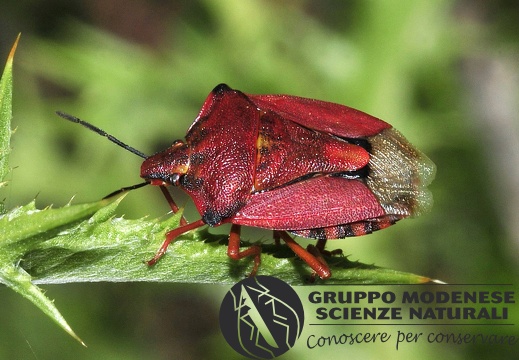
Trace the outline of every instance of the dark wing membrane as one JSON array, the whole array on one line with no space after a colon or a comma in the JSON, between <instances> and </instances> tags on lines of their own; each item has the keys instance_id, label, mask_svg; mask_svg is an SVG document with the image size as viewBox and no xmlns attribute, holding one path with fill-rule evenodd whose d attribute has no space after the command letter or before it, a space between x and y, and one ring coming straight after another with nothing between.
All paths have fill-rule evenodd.
<instances>
[{"instance_id":1,"label":"dark wing membrane","mask_svg":"<svg viewBox=\"0 0 519 360\"><path fill-rule=\"evenodd\" d=\"M435 165L430 159L414 147L395 129L391 128L383 131L379 134L369 139L372 146L368 177L366 183L370 190L374 193L387 214L392 214L405 216L417 216L427 211L432 204L432 196L427 187L435 177Z\"/></svg>"}]
</instances>

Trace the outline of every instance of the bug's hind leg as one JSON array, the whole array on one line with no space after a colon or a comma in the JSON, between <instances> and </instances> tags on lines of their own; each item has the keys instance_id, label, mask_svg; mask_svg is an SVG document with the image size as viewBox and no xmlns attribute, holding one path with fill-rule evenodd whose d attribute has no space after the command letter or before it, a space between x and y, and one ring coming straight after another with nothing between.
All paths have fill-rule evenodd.
<instances>
[{"instance_id":1,"label":"bug's hind leg","mask_svg":"<svg viewBox=\"0 0 519 360\"><path fill-rule=\"evenodd\" d=\"M277 237L281 238L294 253L300 258L307 263L314 272L313 276L318 275L322 280L331 277L331 272L328 266L321 253L316 246L310 246L306 249L305 249L295 242L289 234L285 231L275 231L275 238Z\"/></svg>"},{"instance_id":2,"label":"bug's hind leg","mask_svg":"<svg viewBox=\"0 0 519 360\"><path fill-rule=\"evenodd\" d=\"M319 239L316 245L308 245L307 250L311 251L309 250L310 247L314 248L322 255L332 257L330 256L335 256L342 255L343 253L342 249L336 249L329 251L330 250L325 250L325 246L327 241L327 239Z\"/></svg>"}]
</instances>

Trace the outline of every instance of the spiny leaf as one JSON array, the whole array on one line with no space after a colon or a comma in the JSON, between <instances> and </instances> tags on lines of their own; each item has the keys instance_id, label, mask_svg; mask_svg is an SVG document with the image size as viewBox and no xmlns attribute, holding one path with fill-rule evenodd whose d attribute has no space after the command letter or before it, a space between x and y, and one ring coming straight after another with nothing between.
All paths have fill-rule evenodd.
<instances>
[{"instance_id":1,"label":"spiny leaf","mask_svg":"<svg viewBox=\"0 0 519 360\"><path fill-rule=\"evenodd\" d=\"M162 220L158 219L151 220L145 219L130 220L112 216L122 197L111 203L106 200L90 204L72 205L57 209L35 210L32 203L24 207L14 209L0 218L0 224L7 234L15 234L9 238L0 238L0 256L12 264L19 264L32 278L34 283L58 283L110 281L114 282L145 281L232 284L240 280L250 272L253 260L232 261L226 254L227 236L210 234L207 228L186 233L171 244L165 256L153 267L147 266L143 261L151 258L162 243L167 231L179 225L180 213ZM351 261L347 257L335 256L326 258L334 274L326 283L420 283L430 280L423 277ZM311 273L307 265L298 259L285 245L261 244L263 251L260 273L275 276L293 285L305 285ZM252 245L244 241L243 246Z\"/></svg>"},{"instance_id":2,"label":"spiny leaf","mask_svg":"<svg viewBox=\"0 0 519 360\"><path fill-rule=\"evenodd\" d=\"M233 284L251 272L252 260L232 261L226 255L226 236L211 234L205 229L184 234L171 246L167 254L153 267L148 266L142 261L152 257L164 239L165 233L179 224L180 214L172 216L163 221L142 219L134 220L113 217L113 213L122 197L110 203L106 200L90 204L72 205L57 209L36 210L33 203L16 209L0 217L0 223L6 234L13 234L12 238L4 236L0 242L0 281L32 301L72 336L77 337L52 303L34 284L110 281L115 282L134 281L206 283ZM334 274L325 284L343 283L421 283L431 280L424 277L350 261L345 257L331 257L327 259ZM310 274L308 267L293 255L286 246L263 244L261 273L277 277L293 285L305 285Z\"/></svg>"},{"instance_id":3,"label":"spiny leaf","mask_svg":"<svg viewBox=\"0 0 519 360\"><path fill-rule=\"evenodd\" d=\"M109 281L116 282L143 281L232 284L240 280L251 271L252 259L246 259L237 262L229 259L226 252L227 236L213 235L206 229L186 233L171 244L166 255L153 267L147 266L144 261L150 259L163 242L167 231L178 226L180 214L172 216L163 221L142 219L130 220L110 216L119 202L115 202L101 209L90 218L58 232L51 231L49 237L41 235L40 239L46 240L32 243L23 254L20 265L33 277L34 283L60 283ZM423 277L351 261L346 257L327 257L334 274L326 283L420 283L430 280ZM305 285L311 273L307 265L295 257L293 253L284 245L262 244L263 253L260 273L275 276L293 285ZM252 245L244 242L243 247ZM87 205L73 205L74 208Z\"/></svg>"},{"instance_id":4,"label":"spiny leaf","mask_svg":"<svg viewBox=\"0 0 519 360\"><path fill-rule=\"evenodd\" d=\"M42 291L31 282L31 277L18 265L16 247L10 245L28 235L35 235L39 232L49 230L41 217L33 217L33 224L37 225L27 229L23 224L17 224L15 220L10 226L5 226L4 220L9 219L9 215L0 215L0 226L1 231L0 248L0 281L34 303L68 333L84 345L80 338L76 335L54 305L52 301L45 297ZM10 170L8 162L8 158L11 150L10 145L11 129L13 80L12 73L13 59L20 36L19 34L10 53L0 81L0 187L5 186L5 178ZM33 211L35 207L31 204L25 208L27 213ZM19 208L10 214L15 219L20 212ZM67 216L61 219L54 219L58 223L67 222ZM0 214L5 212L2 202L0 209ZM16 230L12 231L15 226Z\"/></svg>"},{"instance_id":5,"label":"spiny leaf","mask_svg":"<svg viewBox=\"0 0 519 360\"><path fill-rule=\"evenodd\" d=\"M0 187L5 186L5 178L10 171L8 161L8 157L11 150L10 147L11 127L12 109L12 94L13 84L12 69L14 56L20 36L19 34L9 54L4 71L0 80Z\"/></svg>"},{"instance_id":6,"label":"spiny leaf","mask_svg":"<svg viewBox=\"0 0 519 360\"><path fill-rule=\"evenodd\" d=\"M1 257L0 260L3 265L0 269L0 281L32 302L68 333L82 344L85 345L82 340L78 337L69 325L51 300L46 297L40 288L39 288L31 282L31 277L21 268L5 262Z\"/></svg>"},{"instance_id":7,"label":"spiny leaf","mask_svg":"<svg viewBox=\"0 0 519 360\"><path fill-rule=\"evenodd\" d=\"M71 206L66 206L59 209L48 208L43 211L35 209L34 201L28 204L10 211L8 215L0 218L0 227L3 231L0 235L0 246L5 246L16 243L23 239L29 239L43 233L49 232L78 219L80 219L91 214L110 201L105 200L96 203ZM35 241L41 241L37 237Z\"/></svg>"},{"instance_id":8,"label":"spiny leaf","mask_svg":"<svg viewBox=\"0 0 519 360\"><path fill-rule=\"evenodd\" d=\"M17 208L6 214L0 216L0 227L2 231L0 239L0 281L31 301L76 339L81 342L54 305L52 301L45 297L41 290L31 282L32 277L19 265L24 262L24 257L27 250L45 241L65 225L69 225L91 215L109 202L104 200L97 203L69 206L58 209L35 210L33 203L23 207Z\"/></svg>"}]
</instances>

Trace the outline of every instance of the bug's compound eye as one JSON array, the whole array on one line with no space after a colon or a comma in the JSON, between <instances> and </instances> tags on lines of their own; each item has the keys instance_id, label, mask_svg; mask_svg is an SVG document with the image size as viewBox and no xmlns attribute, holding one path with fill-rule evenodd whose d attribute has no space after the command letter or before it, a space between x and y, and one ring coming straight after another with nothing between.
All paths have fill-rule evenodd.
<instances>
[{"instance_id":1,"label":"bug's compound eye","mask_svg":"<svg viewBox=\"0 0 519 360\"><path fill-rule=\"evenodd\" d=\"M177 173L176 173L169 175L168 181L171 185L175 186L179 186L181 177L181 174Z\"/></svg>"}]
</instances>

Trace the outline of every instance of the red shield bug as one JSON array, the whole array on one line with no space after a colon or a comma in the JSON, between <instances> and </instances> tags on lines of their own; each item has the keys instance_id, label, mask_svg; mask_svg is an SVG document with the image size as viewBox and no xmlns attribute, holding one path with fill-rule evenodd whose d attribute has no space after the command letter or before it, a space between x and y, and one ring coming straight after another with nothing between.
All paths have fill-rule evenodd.
<instances>
[{"instance_id":1,"label":"red shield bug","mask_svg":"<svg viewBox=\"0 0 519 360\"><path fill-rule=\"evenodd\" d=\"M260 264L261 247L255 244L240 252L240 229L242 225L274 230L274 240L281 239L322 278L329 278L331 272L323 256L326 240L367 234L388 227L403 218L420 214L431 204L431 194L426 188L434 178L435 166L426 156L416 149L388 123L357 110L338 104L287 95L250 95L234 90L223 84L217 86L208 96L198 116L188 130L184 141L177 140L168 148L151 156L147 156L92 125L72 116L58 112L61 117L85 126L144 159L140 175L146 182L120 190L133 189L148 184L160 186L174 213L179 210L166 187L175 186L182 188L191 198L201 216L199 220L189 223L183 219L179 227L168 232L162 246L148 264L152 265L164 255L169 244L181 234L205 225L216 226L227 223L232 224L229 237L228 256L236 260L251 256L255 259L251 276L255 275ZM287 232L300 236L316 239L318 243L302 249Z\"/></svg>"}]
</instances>

